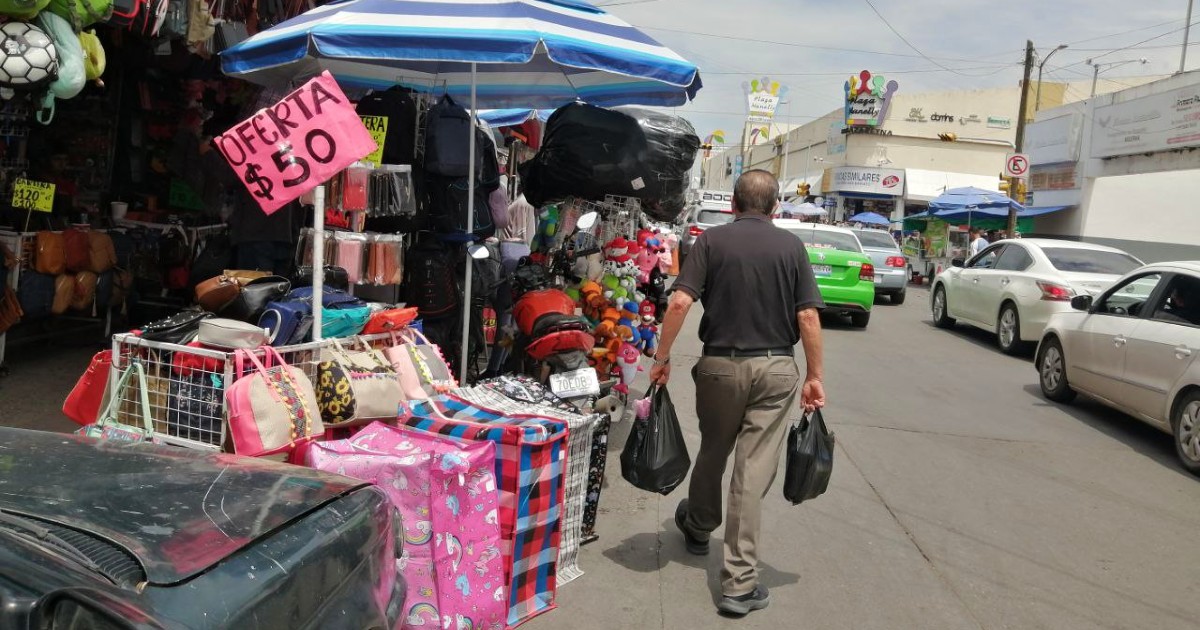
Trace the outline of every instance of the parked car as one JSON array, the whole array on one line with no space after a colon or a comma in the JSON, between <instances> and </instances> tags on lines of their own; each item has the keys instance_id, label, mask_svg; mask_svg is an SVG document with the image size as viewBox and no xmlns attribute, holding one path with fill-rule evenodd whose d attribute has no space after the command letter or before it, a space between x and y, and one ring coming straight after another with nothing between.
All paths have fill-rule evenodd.
<instances>
[{"instance_id":1,"label":"parked car","mask_svg":"<svg viewBox=\"0 0 1200 630\"><path fill-rule=\"evenodd\" d=\"M951 267L934 278L931 301L934 324L945 329L951 327L958 321L996 333L999 349L1008 354L1016 354L1040 339L1047 322L1053 314L1071 310L1070 300L1077 295L1097 295L1117 279L1142 264L1140 260L1119 249L1078 242L1048 239L1017 239L1001 241L991 245L969 260L954 259Z\"/></svg>"},{"instance_id":2,"label":"parked car","mask_svg":"<svg viewBox=\"0 0 1200 630\"><path fill-rule=\"evenodd\" d=\"M874 277L876 295L887 295L891 304L904 304L908 279L908 262L899 246L888 231L869 229L852 229L863 247L864 252L871 258L875 271Z\"/></svg>"},{"instance_id":3,"label":"parked car","mask_svg":"<svg viewBox=\"0 0 1200 630\"><path fill-rule=\"evenodd\" d=\"M680 242L680 260L681 264L688 254L697 237L710 227L733 222L735 218L731 208L727 206L723 208L702 204L693 211L688 223L686 231Z\"/></svg>"},{"instance_id":4,"label":"parked car","mask_svg":"<svg viewBox=\"0 0 1200 630\"><path fill-rule=\"evenodd\" d=\"M406 583L396 570L404 534L397 512L380 490L366 483L297 466L216 453L201 453L170 447L110 442L45 432L0 428L0 444L9 445L0 460L0 629L281 628L393 628L403 613Z\"/></svg>"},{"instance_id":5,"label":"parked car","mask_svg":"<svg viewBox=\"0 0 1200 630\"><path fill-rule=\"evenodd\" d=\"M1200 476L1200 366L1195 357L1200 354L1200 261L1151 264L1131 272L1097 298L1087 293L1071 299L1072 311L1056 314L1049 320L1036 355L1041 390L1048 399L1067 404L1079 392L1172 434L1178 456L1186 469Z\"/></svg>"},{"instance_id":6,"label":"parked car","mask_svg":"<svg viewBox=\"0 0 1200 630\"><path fill-rule=\"evenodd\" d=\"M792 232L804 243L822 297L826 305L825 313L847 314L854 326L864 328L868 326L876 289L874 278L875 268L855 233L849 229L788 219L775 219L774 225Z\"/></svg>"}]
</instances>

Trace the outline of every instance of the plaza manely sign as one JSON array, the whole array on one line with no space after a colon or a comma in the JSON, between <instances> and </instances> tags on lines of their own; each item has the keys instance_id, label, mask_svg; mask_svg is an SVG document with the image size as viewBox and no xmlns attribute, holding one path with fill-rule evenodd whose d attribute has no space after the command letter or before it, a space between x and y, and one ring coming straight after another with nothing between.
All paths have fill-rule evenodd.
<instances>
[{"instance_id":1,"label":"plaza manely sign","mask_svg":"<svg viewBox=\"0 0 1200 630\"><path fill-rule=\"evenodd\" d=\"M847 128L867 127L878 128L885 120L893 97L899 86L895 80L887 81L880 75L873 76L869 71L864 70L857 76L851 76L844 86L845 96L844 116Z\"/></svg>"}]
</instances>

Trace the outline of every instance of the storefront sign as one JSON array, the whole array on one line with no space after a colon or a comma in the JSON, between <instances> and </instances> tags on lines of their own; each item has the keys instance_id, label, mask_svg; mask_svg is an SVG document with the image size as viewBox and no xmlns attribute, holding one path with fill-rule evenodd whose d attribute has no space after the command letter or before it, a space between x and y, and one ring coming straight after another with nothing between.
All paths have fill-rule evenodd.
<instances>
[{"instance_id":1,"label":"storefront sign","mask_svg":"<svg viewBox=\"0 0 1200 630\"><path fill-rule=\"evenodd\" d=\"M841 154L846 152L847 143L845 135L842 133L846 128L844 121L838 120L831 123L827 137L827 154L831 156Z\"/></svg>"},{"instance_id":2,"label":"storefront sign","mask_svg":"<svg viewBox=\"0 0 1200 630\"><path fill-rule=\"evenodd\" d=\"M904 191L904 171L896 169L884 169L860 167L839 167L832 169L832 177L827 191L850 193L861 193L897 196L902 195Z\"/></svg>"},{"instance_id":3,"label":"storefront sign","mask_svg":"<svg viewBox=\"0 0 1200 630\"><path fill-rule=\"evenodd\" d=\"M366 156L363 161L375 166L383 165L383 152L387 134L389 117L384 116L360 116L361 120L373 139L377 146L376 150Z\"/></svg>"},{"instance_id":4,"label":"storefront sign","mask_svg":"<svg viewBox=\"0 0 1200 630\"><path fill-rule=\"evenodd\" d=\"M876 127L845 127L841 129L841 133L847 135L862 135L860 134L870 135L889 136L894 135L892 131Z\"/></svg>"},{"instance_id":5,"label":"storefront sign","mask_svg":"<svg viewBox=\"0 0 1200 630\"><path fill-rule=\"evenodd\" d=\"M1200 146L1200 85L1193 85L1095 109L1092 131L1091 157L1102 158L1135 153L1145 153Z\"/></svg>"},{"instance_id":6,"label":"storefront sign","mask_svg":"<svg viewBox=\"0 0 1200 630\"><path fill-rule=\"evenodd\" d=\"M1050 165L1034 165L1031 170L1030 181L1030 189L1034 191L1065 190L1071 190L1079 188L1077 177L1077 166L1075 162Z\"/></svg>"},{"instance_id":7,"label":"storefront sign","mask_svg":"<svg viewBox=\"0 0 1200 630\"><path fill-rule=\"evenodd\" d=\"M996 117L990 116L987 119L987 128L1007 129L1011 128L1012 124L1011 118Z\"/></svg>"},{"instance_id":8,"label":"storefront sign","mask_svg":"<svg viewBox=\"0 0 1200 630\"><path fill-rule=\"evenodd\" d=\"M1048 164L1079 161L1080 132L1083 118L1081 113L1073 113L1049 119L1037 121L1029 124L1026 133L1025 147L1033 164Z\"/></svg>"},{"instance_id":9,"label":"storefront sign","mask_svg":"<svg viewBox=\"0 0 1200 630\"><path fill-rule=\"evenodd\" d=\"M270 214L324 182L338 172L376 150L378 146L349 101L328 72L324 72L270 107L261 110L215 139L214 143L232 167L265 213Z\"/></svg>"},{"instance_id":10,"label":"storefront sign","mask_svg":"<svg viewBox=\"0 0 1200 630\"><path fill-rule=\"evenodd\" d=\"M51 183L17 178L14 182L11 204L13 208L30 210L49 213L53 211L56 185Z\"/></svg>"},{"instance_id":11,"label":"storefront sign","mask_svg":"<svg viewBox=\"0 0 1200 630\"><path fill-rule=\"evenodd\" d=\"M983 121L978 114L971 114L967 116L960 116L958 119L959 124L964 126L968 124L981 124Z\"/></svg>"},{"instance_id":12,"label":"storefront sign","mask_svg":"<svg viewBox=\"0 0 1200 630\"><path fill-rule=\"evenodd\" d=\"M774 119L774 115L782 97L786 94L787 88L776 81L772 81L766 77L743 83L743 88L747 95L748 110L747 121L753 123L771 123Z\"/></svg>"},{"instance_id":13,"label":"storefront sign","mask_svg":"<svg viewBox=\"0 0 1200 630\"><path fill-rule=\"evenodd\" d=\"M923 108L917 108L915 107L910 109L909 115L906 119L907 122L919 122L923 123L928 121L928 120L923 113Z\"/></svg>"},{"instance_id":14,"label":"storefront sign","mask_svg":"<svg viewBox=\"0 0 1200 630\"><path fill-rule=\"evenodd\" d=\"M853 76L844 84L846 102L844 109L846 125L850 127L862 126L875 127L881 125L886 118L893 96L898 88L898 83L894 80L886 82L883 76L873 76L868 70L863 70L857 77Z\"/></svg>"}]
</instances>

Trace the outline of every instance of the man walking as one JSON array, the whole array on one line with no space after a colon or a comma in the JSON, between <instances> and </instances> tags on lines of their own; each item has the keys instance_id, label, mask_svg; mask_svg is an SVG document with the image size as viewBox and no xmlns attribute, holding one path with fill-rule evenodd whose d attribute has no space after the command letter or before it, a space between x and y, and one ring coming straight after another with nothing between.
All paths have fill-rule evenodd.
<instances>
[{"instance_id":1,"label":"man walking","mask_svg":"<svg viewBox=\"0 0 1200 630\"><path fill-rule=\"evenodd\" d=\"M970 239L969 250L972 257L976 255L988 247L990 243L987 238L985 238L981 229L977 227L970 228L969 237Z\"/></svg>"},{"instance_id":2,"label":"man walking","mask_svg":"<svg viewBox=\"0 0 1200 630\"><path fill-rule=\"evenodd\" d=\"M680 503L675 519L691 554L707 555L710 535L722 522L722 480L730 453L734 453L732 480L729 488L719 611L740 616L769 605L769 591L757 581L761 503L774 480L786 434L787 419L799 387L806 411L824 406L822 347L818 309L824 307L802 242L796 236L773 225L770 218L778 203L778 183L772 174L756 168L738 177L733 197L734 222L708 229L696 241L676 282L665 317L662 336L650 377L652 382L665 385L670 377L670 352L693 302L702 301L705 310L699 330L704 354L693 369L701 444L691 475L689 497ZM807 370L802 384L793 353L797 341L803 341Z\"/></svg>"}]
</instances>

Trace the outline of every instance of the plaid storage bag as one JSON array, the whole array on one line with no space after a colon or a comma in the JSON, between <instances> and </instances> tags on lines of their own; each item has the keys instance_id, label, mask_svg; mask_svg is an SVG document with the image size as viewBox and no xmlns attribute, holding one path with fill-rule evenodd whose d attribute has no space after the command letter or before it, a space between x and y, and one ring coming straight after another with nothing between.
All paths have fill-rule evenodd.
<instances>
[{"instance_id":1,"label":"plaid storage bag","mask_svg":"<svg viewBox=\"0 0 1200 630\"><path fill-rule=\"evenodd\" d=\"M442 435L470 441L492 441L496 446L495 473L499 490L500 506L501 550L509 592L507 626L513 628L555 607L558 554L561 534L567 428L565 423L541 417L507 416L475 406L452 396L442 395L427 400L409 401L401 406L400 419L402 424Z\"/></svg>"},{"instance_id":2,"label":"plaid storage bag","mask_svg":"<svg viewBox=\"0 0 1200 630\"><path fill-rule=\"evenodd\" d=\"M409 427L392 427L376 421L349 439L310 444L304 460L309 467L372 482L385 492L402 517L405 533L404 551L396 566L409 585L409 595L401 621L403 627L503 628L507 617L507 586L501 552L501 537L498 519L499 502L494 472L496 447L490 441L470 442L455 440Z\"/></svg>"}]
</instances>

